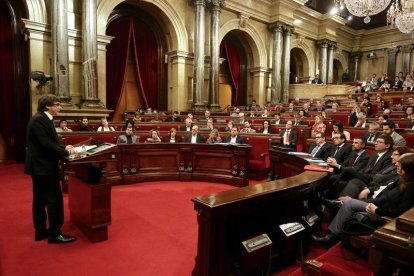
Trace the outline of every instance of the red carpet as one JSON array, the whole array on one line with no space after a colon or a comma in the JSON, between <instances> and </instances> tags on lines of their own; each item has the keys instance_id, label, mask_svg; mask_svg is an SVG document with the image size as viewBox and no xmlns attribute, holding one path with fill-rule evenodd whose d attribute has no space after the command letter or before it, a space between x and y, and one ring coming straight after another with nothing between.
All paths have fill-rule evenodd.
<instances>
[{"instance_id":1,"label":"red carpet","mask_svg":"<svg viewBox=\"0 0 414 276\"><path fill-rule=\"evenodd\" d=\"M23 174L23 165L0 165L0 191L3 196L1 212L0 269L0 275L163 275L190 275L193 267L196 252L197 230L196 214L190 198L200 195L234 188L226 185L209 183L164 182L160 183L153 182L114 187L112 194L112 224L109 228L109 241L92 244L70 223L67 205L67 197L65 197L65 225L63 231L77 235L78 242L62 245L49 244L45 241L33 242L33 230L31 220L31 178Z\"/></svg>"}]
</instances>

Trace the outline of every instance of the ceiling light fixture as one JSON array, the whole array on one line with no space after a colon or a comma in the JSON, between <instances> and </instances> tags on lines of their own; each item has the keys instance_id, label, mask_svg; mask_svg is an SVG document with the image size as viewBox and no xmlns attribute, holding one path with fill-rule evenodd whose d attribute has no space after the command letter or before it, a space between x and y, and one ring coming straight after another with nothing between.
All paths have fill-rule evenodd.
<instances>
[{"instance_id":1,"label":"ceiling light fixture","mask_svg":"<svg viewBox=\"0 0 414 276\"><path fill-rule=\"evenodd\" d=\"M390 8L387 13L387 23L392 26L396 26L402 33L411 33L414 37L414 0L394 0Z\"/></svg>"},{"instance_id":2,"label":"ceiling light fixture","mask_svg":"<svg viewBox=\"0 0 414 276\"><path fill-rule=\"evenodd\" d=\"M379 13L387 8L391 1L392 0L334 0L336 5L343 9L344 5L352 15L359 17L364 17L364 23L368 24L371 20L370 16L374 15Z\"/></svg>"}]
</instances>

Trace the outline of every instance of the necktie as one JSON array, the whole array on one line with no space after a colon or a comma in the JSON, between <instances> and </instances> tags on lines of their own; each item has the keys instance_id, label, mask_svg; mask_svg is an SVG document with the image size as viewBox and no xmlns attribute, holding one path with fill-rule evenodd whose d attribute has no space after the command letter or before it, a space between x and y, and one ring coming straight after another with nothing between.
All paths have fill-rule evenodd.
<instances>
[{"instance_id":1,"label":"necktie","mask_svg":"<svg viewBox=\"0 0 414 276\"><path fill-rule=\"evenodd\" d=\"M320 146L318 145L316 146L315 146L311 153L311 156L314 157L318 150Z\"/></svg>"},{"instance_id":2,"label":"necktie","mask_svg":"<svg viewBox=\"0 0 414 276\"><path fill-rule=\"evenodd\" d=\"M335 157L338 152L340 149L340 148L341 147L337 146L333 156Z\"/></svg>"},{"instance_id":3,"label":"necktie","mask_svg":"<svg viewBox=\"0 0 414 276\"><path fill-rule=\"evenodd\" d=\"M373 142L373 140L374 136L371 134L368 139L369 142Z\"/></svg>"},{"instance_id":4,"label":"necktie","mask_svg":"<svg viewBox=\"0 0 414 276\"><path fill-rule=\"evenodd\" d=\"M356 163L357 160L359 156L358 154L354 154L356 155L350 160L350 164L352 164L351 167L353 168Z\"/></svg>"},{"instance_id":5,"label":"necktie","mask_svg":"<svg viewBox=\"0 0 414 276\"><path fill-rule=\"evenodd\" d=\"M288 145L289 145L289 131L288 129L285 133L285 138L284 136L285 140L285 144Z\"/></svg>"}]
</instances>

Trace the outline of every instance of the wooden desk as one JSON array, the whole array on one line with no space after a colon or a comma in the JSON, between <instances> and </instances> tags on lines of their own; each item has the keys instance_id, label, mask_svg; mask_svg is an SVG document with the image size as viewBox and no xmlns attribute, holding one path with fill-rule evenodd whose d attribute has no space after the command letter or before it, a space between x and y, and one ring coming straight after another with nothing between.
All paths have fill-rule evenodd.
<instances>
[{"instance_id":1,"label":"wooden desk","mask_svg":"<svg viewBox=\"0 0 414 276\"><path fill-rule=\"evenodd\" d=\"M283 168L285 173L278 172L278 176L292 176L287 178L232 190L197 197L193 198L194 208L197 212L197 218L199 226L198 237L198 247L195 267L193 271L193 275L225 275L242 273L244 264L241 260L241 242L266 232L273 242L272 253L272 258L282 258L286 252L295 248L286 246L284 236L278 229L278 225L289 222L299 218L303 211L303 201L309 197L314 187L327 178L328 174L323 172L303 171L304 160L295 156L289 156L284 152L278 152L271 150L275 164L277 157L284 162L279 168ZM272 170L276 171L276 163Z\"/></svg>"}]
</instances>

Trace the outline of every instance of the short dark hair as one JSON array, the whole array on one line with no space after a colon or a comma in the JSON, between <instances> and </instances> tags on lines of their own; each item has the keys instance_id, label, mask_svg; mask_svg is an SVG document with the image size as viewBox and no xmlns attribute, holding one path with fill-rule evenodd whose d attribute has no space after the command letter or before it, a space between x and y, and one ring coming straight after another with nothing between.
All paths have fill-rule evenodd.
<instances>
[{"instance_id":1,"label":"short dark hair","mask_svg":"<svg viewBox=\"0 0 414 276\"><path fill-rule=\"evenodd\" d=\"M409 179L413 179L414 175L414 155L408 155L402 158L398 161L401 165L402 170L407 174Z\"/></svg>"},{"instance_id":2,"label":"short dark hair","mask_svg":"<svg viewBox=\"0 0 414 276\"><path fill-rule=\"evenodd\" d=\"M37 111L47 111L48 109L47 107L53 106L54 103L59 102L60 104L60 99L55 95L51 94L47 94L41 96L38 101L38 106Z\"/></svg>"},{"instance_id":3,"label":"short dark hair","mask_svg":"<svg viewBox=\"0 0 414 276\"><path fill-rule=\"evenodd\" d=\"M365 137L361 136L353 138L356 139L358 139L362 141L364 145L364 148L366 148L367 140Z\"/></svg>"},{"instance_id":4,"label":"short dark hair","mask_svg":"<svg viewBox=\"0 0 414 276\"><path fill-rule=\"evenodd\" d=\"M394 143L394 142L391 136L386 134L382 134L380 135L379 135L377 139L383 139L385 144L388 145L389 145L389 150L393 149Z\"/></svg>"},{"instance_id":5,"label":"short dark hair","mask_svg":"<svg viewBox=\"0 0 414 276\"><path fill-rule=\"evenodd\" d=\"M381 125L384 126L389 126L390 129L395 129L395 123L391 121L386 121L388 122L385 122Z\"/></svg>"},{"instance_id":6,"label":"short dark hair","mask_svg":"<svg viewBox=\"0 0 414 276\"><path fill-rule=\"evenodd\" d=\"M340 132L342 133L344 130L344 126L342 122L337 120L336 120L332 122L332 126L337 126Z\"/></svg>"}]
</instances>

